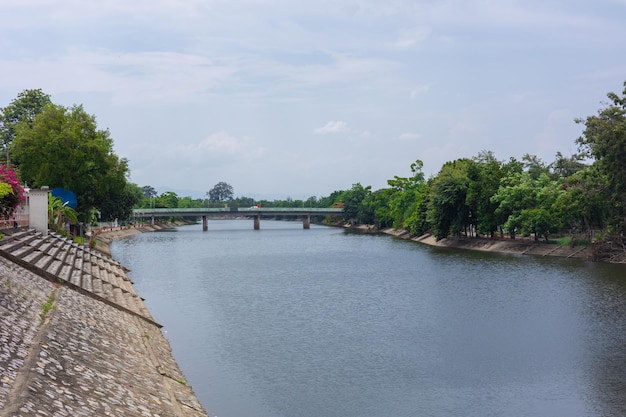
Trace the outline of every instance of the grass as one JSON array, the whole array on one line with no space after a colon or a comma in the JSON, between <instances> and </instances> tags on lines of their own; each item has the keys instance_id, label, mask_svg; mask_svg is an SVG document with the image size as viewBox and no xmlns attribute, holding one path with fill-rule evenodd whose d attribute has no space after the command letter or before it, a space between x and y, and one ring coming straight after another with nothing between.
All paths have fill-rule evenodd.
<instances>
[{"instance_id":1,"label":"grass","mask_svg":"<svg viewBox=\"0 0 626 417\"><path fill-rule=\"evenodd\" d=\"M560 246L590 246L590 241L587 239L575 239L570 236L566 236L552 241L550 241L556 243Z\"/></svg>"},{"instance_id":2,"label":"grass","mask_svg":"<svg viewBox=\"0 0 626 417\"><path fill-rule=\"evenodd\" d=\"M56 290L51 293L46 302L42 307L42 311L40 314L40 318L42 323L44 322L48 314L53 308L54 303L56 296Z\"/></svg>"}]
</instances>

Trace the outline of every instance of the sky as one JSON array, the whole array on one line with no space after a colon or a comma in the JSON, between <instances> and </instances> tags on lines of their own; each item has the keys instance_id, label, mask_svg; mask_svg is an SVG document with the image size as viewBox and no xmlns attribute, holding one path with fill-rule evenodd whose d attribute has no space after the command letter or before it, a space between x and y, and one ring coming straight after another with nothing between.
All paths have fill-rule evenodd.
<instances>
[{"instance_id":1,"label":"sky","mask_svg":"<svg viewBox=\"0 0 626 417\"><path fill-rule=\"evenodd\" d=\"M550 164L558 151L568 156L577 151L576 142L584 127L573 120L597 114L609 92L622 93L626 79L626 0L315 0L0 0L0 108L9 104L22 90L41 88L55 103L67 106L81 103L87 113L95 115L99 129L109 129L117 156L128 158L132 183L199 199L221 180L232 185L236 196L271 199L322 197L359 183L375 190L386 187L388 178L410 175L410 164L422 159L426 177L436 174L445 162L491 150L500 161L530 153Z\"/></svg>"}]
</instances>

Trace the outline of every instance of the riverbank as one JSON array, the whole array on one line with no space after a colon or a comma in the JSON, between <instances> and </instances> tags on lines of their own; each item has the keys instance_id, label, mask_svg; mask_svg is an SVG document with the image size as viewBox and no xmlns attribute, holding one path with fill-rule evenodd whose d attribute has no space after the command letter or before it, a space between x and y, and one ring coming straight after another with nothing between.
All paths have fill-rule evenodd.
<instances>
[{"instance_id":1,"label":"riverbank","mask_svg":"<svg viewBox=\"0 0 626 417\"><path fill-rule=\"evenodd\" d=\"M158 225L144 225L122 226L111 228L98 229L95 238L96 242L94 249L108 256L111 256L110 244L114 240L131 236L139 233L152 232L178 226L185 223L172 223L174 224Z\"/></svg>"},{"instance_id":2,"label":"riverbank","mask_svg":"<svg viewBox=\"0 0 626 417\"><path fill-rule=\"evenodd\" d=\"M393 236L401 239L408 240L434 247L480 251L507 254L545 256L580 259L590 261L594 260L592 246L574 246L523 239L458 238L437 240L433 235L429 234L414 236L404 229L397 229L391 228L379 229L371 225L362 225L352 226L346 225L345 228L367 233L381 233ZM110 244L113 240L130 236L138 233L151 232L181 225L179 224L167 224L169 225L139 226L128 226L101 230L96 237L97 241L95 249L110 256ZM626 263L626 257L614 257L608 262L615 263Z\"/></svg>"},{"instance_id":3,"label":"riverbank","mask_svg":"<svg viewBox=\"0 0 626 417\"><path fill-rule=\"evenodd\" d=\"M393 236L402 239L409 240L435 247L455 249L459 249L498 253L520 255L551 256L556 257L573 258L585 260L593 260L593 254L591 246L574 246L523 239L500 239L478 238L458 238L437 240L433 235L429 234L418 236L414 236L404 229L385 228L380 230L370 225L358 225L350 228L363 232L370 233L381 233Z\"/></svg>"}]
</instances>

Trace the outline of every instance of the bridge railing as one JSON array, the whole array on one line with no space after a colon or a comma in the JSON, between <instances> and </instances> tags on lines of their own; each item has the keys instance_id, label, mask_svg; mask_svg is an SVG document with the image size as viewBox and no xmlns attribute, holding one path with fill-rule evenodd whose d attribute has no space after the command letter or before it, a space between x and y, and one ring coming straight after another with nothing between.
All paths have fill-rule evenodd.
<instances>
[{"instance_id":1,"label":"bridge railing","mask_svg":"<svg viewBox=\"0 0 626 417\"><path fill-rule=\"evenodd\" d=\"M342 215L344 210L341 208L302 208L252 207L247 208L228 207L224 208L145 208L133 210L133 215L137 217L164 216L200 216L206 214L231 214L272 215Z\"/></svg>"}]
</instances>

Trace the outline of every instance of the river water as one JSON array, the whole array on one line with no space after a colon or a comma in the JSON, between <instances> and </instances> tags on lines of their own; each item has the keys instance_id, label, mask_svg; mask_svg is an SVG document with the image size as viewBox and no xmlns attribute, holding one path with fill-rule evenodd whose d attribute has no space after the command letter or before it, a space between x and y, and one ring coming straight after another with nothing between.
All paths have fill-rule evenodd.
<instances>
[{"instance_id":1,"label":"river water","mask_svg":"<svg viewBox=\"0 0 626 417\"><path fill-rule=\"evenodd\" d=\"M113 256L132 271L128 274L172 345L174 356L209 415L222 417L505 416L626 416L626 267L566 260L438 249L390 237L348 233L340 229L312 225L310 230L303 230L300 222L261 221L261 230L253 231L252 220L210 220L207 233L199 225L179 227L173 231L141 234L112 243Z\"/></svg>"}]
</instances>

